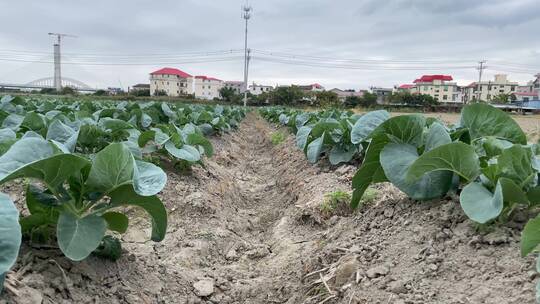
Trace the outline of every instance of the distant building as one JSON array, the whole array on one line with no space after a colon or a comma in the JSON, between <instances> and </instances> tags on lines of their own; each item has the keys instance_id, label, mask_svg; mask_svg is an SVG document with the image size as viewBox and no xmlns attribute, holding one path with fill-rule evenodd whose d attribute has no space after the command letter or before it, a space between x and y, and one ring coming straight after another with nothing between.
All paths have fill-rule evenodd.
<instances>
[{"instance_id":1,"label":"distant building","mask_svg":"<svg viewBox=\"0 0 540 304\"><path fill-rule=\"evenodd\" d=\"M196 76L190 79L191 89L191 94L194 94L196 98L207 99L211 100L212 99L220 97L219 90L224 87L224 82L221 80L213 77L203 76Z\"/></svg>"},{"instance_id":2,"label":"distant building","mask_svg":"<svg viewBox=\"0 0 540 304\"><path fill-rule=\"evenodd\" d=\"M494 76L494 80L478 82L474 82L464 88L464 97L465 103L474 99L479 99L485 101L492 101L497 95L506 94L510 95L516 93L519 85L517 82L512 82L507 79L507 75L503 74L498 74Z\"/></svg>"},{"instance_id":3,"label":"distant building","mask_svg":"<svg viewBox=\"0 0 540 304\"><path fill-rule=\"evenodd\" d=\"M517 92L513 93L516 102L522 102L535 101L540 99L540 91L536 91L532 92Z\"/></svg>"},{"instance_id":4,"label":"distant building","mask_svg":"<svg viewBox=\"0 0 540 304\"><path fill-rule=\"evenodd\" d=\"M449 75L424 75L414 81L415 86L411 89L413 93L430 95L436 100L440 102L447 103L462 103L463 99L461 90L455 82L450 82L454 79Z\"/></svg>"},{"instance_id":5,"label":"distant building","mask_svg":"<svg viewBox=\"0 0 540 304\"><path fill-rule=\"evenodd\" d=\"M416 86L413 84L403 84L395 88L395 91L401 93L410 93L412 94L415 90Z\"/></svg>"},{"instance_id":6,"label":"distant building","mask_svg":"<svg viewBox=\"0 0 540 304\"><path fill-rule=\"evenodd\" d=\"M315 84L305 85L298 85L299 88L304 91L309 92L320 92L325 90L325 88L321 85L317 83L313 83Z\"/></svg>"},{"instance_id":7,"label":"distant building","mask_svg":"<svg viewBox=\"0 0 540 304\"><path fill-rule=\"evenodd\" d=\"M225 81L224 83L224 87L231 88L235 91L236 95L237 94L243 93L244 89L244 82L242 81Z\"/></svg>"},{"instance_id":8,"label":"distant building","mask_svg":"<svg viewBox=\"0 0 540 304\"><path fill-rule=\"evenodd\" d=\"M266 92L266 93L271 91L275 88L272 86L265 85L261 85L254 83L251 85L249 85L249 92L254 95L259 95Z\"/></svg>"},{"instance_id":9,"label":"distant building","mask_svg":"<svg viewBox=\"0 0 540 304\"><path fill-rule=\"evenodd\" d=\"M376 95L377 97L377 103L380 104L385 103L392 93L394 88L371 87L370 89L372 93Z\"/></svg>"},{"instance_id":10,"label":"distant building","mask_svg":"<svg viewBox=\"0 0 540 304\"><path fill-rule=\"evenodd\" d=\"M175 68L169 68L167 67L150 73L150 91L151 95L158 95L155 93L159 91L163 91L169 96L178 96L190 94L190 88L188 87L188 83L192 76L185 72Z\"/></svg>"},{"instance_id":11,"label":"distant building","mask_svg":"<svg viewBox=\"0 0 540 304\"><path fill-rule=\"evenodd\" d=\"M137 85L133 85L131 88L132 91L139 91L146 90L150 90L150 84L135 84Z\"/></svg>"},{"instance_id":12,"label":"distant building","mask_svg":"<svg viewBox=\"0 0 540 304\"><path fill-rule=\"evenodd\" d=\"M112 87L108 87L107 90L109 95L115 95L122 94L124 92L122 88Z\"/></svg>"},{"instance_id":13,"label":"distant building","mask_svg":"<svg viewBox=\"0 0 540 304\"><path fill-rule=\"evenodd\" d=\"M365 91L359 90L361 91L349 90L343 90L336 88L332 89L329 91L332 92L336 94L341 102L345 102L346 98L352 96L362 97L364 95Z\"/></svg>"}]
</instances>

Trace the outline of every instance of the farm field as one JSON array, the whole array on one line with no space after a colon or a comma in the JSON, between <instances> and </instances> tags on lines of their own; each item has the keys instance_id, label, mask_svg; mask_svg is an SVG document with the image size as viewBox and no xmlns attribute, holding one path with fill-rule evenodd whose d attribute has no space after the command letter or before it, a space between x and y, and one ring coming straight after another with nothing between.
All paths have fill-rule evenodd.
<instances>
[{"instance_id":1,"label":"farm field","mask_svg":"<svg viewBox=\"0 0 540 304\"><path fill-rule=\"evenodd\" d=\"M530 216L525 209L515 205L517 216L483 225L475 223L478 214L463 212L456 192L420 202L399 190L401 183L387 182L370 184L354 210L349 205L351 192L356 191L353 177L366 161L360 159L359 145L352 145L359 135L347 135L331 119L341 118L349 129L360 119L333 112L312 116L265 109L244 114L238 109L175 107L169 108L156 104L160 119L177 127L170 137L193 123L195 130L215 129L204 136L209 142L176 143L175 147L200 144L200 159L186 166L184 155L171 147L162 151L152 143L165 139L156 136L156 117L147 125L141 112L134 124L140 132L136 141L145 160L159 165L168 178L157 195L167 213L167 232L159 243L151 240L155 223L139 209L124 207L118 209L130 218L126 233L109 232L121 240L122 254L115 262L92 254L81 261L73 261L70 250L59 250L54 241L43 244L25 239L16 263L6 277L9 287L0 298L0 303L339 303L534 303L536 274L534 256L520 256L521 234ZM25 179L17 179L0 186L23 214L27 214ZM299 148L299 135L291 130L292 121L310 129L303 145L320 148L306 152ZM139 138L147 131L154 131L149 142ZM227 128L223 123L232 117L239 120ZM177 116L188 110L193 112L183 121ZM232 114L220 121L223 111ZM80 147L77 141L73 147L78 152ZM210 145L213 153L206 155Z\"/></svg>"},{"instance_id":2,"label":"farm field","mask_svg":"<svg viewBox=\"0 0 540 304\"><path fill-rule=\"evenodd\" d=\"M511 117L517 122L526 134L530 135L531 139L536 141L540 139L540 115L512 115ZM448 124L453 124L459 121L460 113L421 113L427 117L433 117L439 119L444 122ZM390 112L392 116L402 115L406 115L411 113ZM360 113L365 113L362 111L354 111Z\"/></svg>"}]
</instances>

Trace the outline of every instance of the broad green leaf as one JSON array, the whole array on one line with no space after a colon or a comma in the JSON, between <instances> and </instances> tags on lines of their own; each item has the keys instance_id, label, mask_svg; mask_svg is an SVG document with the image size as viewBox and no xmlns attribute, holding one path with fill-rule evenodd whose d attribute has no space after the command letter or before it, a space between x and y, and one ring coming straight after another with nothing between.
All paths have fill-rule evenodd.
<instances>
[{"instance_id":1,"label":"broad green leaf","mask_svg":"<svg viewBox=\"0 0 540 304\"><path fill-rule=\"evenodd\" d=\"M490 105L479 103L471 104L464 107L461 114L460 125L468 128L472 139L488 136L493 136L509 140L515 143L522 144L526 144L527 142L526 136L517 123L506 113Z\"/></svg>"},{"instance_id":2,"label":"broad green leaf","mask_svg":"<svg viewBox=\"0 0 540 304\"><path fill-rule=\"evenodd\" d=\"M0 184L19 177L36 178L42 180L49 186L56 188L64 182L70 176L91 163L87 159L71 154L59 154L53 155L53 149L50 143L44 140L33 138L22 139L15 143L5 154L0 157Z\"/></svg>"},{"instance_id":3,"label":"broad green leaf","mask_svg":"<svg viewBox=\"0 0 540 304\"><path fill-rule=\"evenodd\" d=\"M14 131L17 131L22 123L25 117L17 114L11 114L5 118L2 123L1 127L10 129Z\"/></svg>"},{"instance_id":4,"label":"broad green leaf","mask_svg":"<svg viewBox=\"0 0 540 304\"><path fill-rule=\"evenodd\" d=\"M167 226L167 213L165 208L160 200L157 196L141 196L136 193L131 185L124 185L110 193L111 205L115 207L130 205L141 207L149 214L152 220L152 240L157 242L161 241L165 237Z\"/></svg>"},{"instance_id":5,"label":"broad green leaf","mask_svg":"<svg viewBox=\"0 0 540 304\"><path fill-rule=\"evenodd\" d=\"M446 144L451 143L452 141L449 134L446 130L444 126L439 123L433 123L429 129L428 133L426 137L424 151L428 151L432 150L437 147Z\"/></svg>"},{"instance_id":6,"label":"broad green leaf","mask_svg":"<svg viewBox=\"0 0 540 304\"><path fill-rule=\"evenodd\" d=\"M540 185L530 189L527 193L528 200L529 200L531 204L536 205L540 204Z\"/></svg>"},{"instance_id":7,"label":"broad green leaf","mask_svg":"<svg viewBox=\"0 0 540 304\"><path fill-rule=\"evenodd\" d=\"M323 133L322 135L314 140L310 143L309 143L307 147L306 154L307 158L310 163L316 163L318 160L322 151L323 144L325 134Z\"/></svg>"},{"instance_id":8,"label":"broad green leaf","mask_svg":"<svg viewBox=\"0 0 540 304\"><path fill-rule=\"evenodd\" d=\"M530 203L525 192L512 180L508 178L502 177L498 179L501 185L503 196L504 201L512 204L515 203L527 205Z\"/></svg>"},{"instance_id":9,"label":"broad green leaf","mask_svg":"<svg viewBox=\"0 0 540 304\"><path fill-rule=\"evenodd\" d=\"M312 128L309 126L301 126L303 127L299 128L296 134L296 143L297 147L301 149L301 150L305 150L307 144L308 138L311 132Z\"/></svg>"},{"instance_id":10,"label":"broad green leaf","mask_svg":"<svg viewBox=\"0 0 540 304\"><path fill-rule=\"evenodd\" d=\"M0 142L3 142L9 140L16 139L16 134L13 130L9 129L5 128L7 129L0 129Z\"/></svg>"},{"instance_id":11,"label":"broad green leaf","mask_svg":"<svg viewBox=\"0 0 540 304\"><path fill-rule=\"evenodd\" d=\"M351 203L351 208L356 208L358 205L365 191L370 184L380 182L387 181L386 177L380 163L380 153L384 147L388 142L387 136L383 134L380 134L373 137L368 147L363 161L361 166L354 176L352 181L353 193Z\"/></svg>"},{"instance_id":12,"label":"broad green leaf","mask_svg":"<svg viewBox=\"0 0 540 304\"><path fill-rule=\"evenodd\" d=\"M167 151L173 156L176 158L188 161L189 162L196 162L200 160L200 153L195 147L188 145L184 145L180 148L177 148L172 141L167 141L164 146Z\"/></svg>"},{"instance_id":13,"label":"broad green leaf","mask_svg":"<svg viewBox=\"0 0 540 304\"><path fill-rule=\"evenodd\" d=\"M62 212L59 217L57 227L57 237L59 246L64 255L72 260L77 261L83 260L91 254L99 245L105 234L107 227L107 223L102 217L95 215L89 215L83 218L79 218L67 212Z\"/></svg>"},{"instance_id":14,"label":"broad green leaf","mask_svg":"<svg viewBox=\"0 0 540 304\"><path fill-rule=\"evenodd\" d=\"M390 114L385 110L378 110L369 112L363 115L356 121L351 130L351 142L354 144L358 144L366 140L370 137L372 132L380 125L385 121L390 118Z\"/></svg>"},{"instance_id":15,"label":"broad green leaf","mask_svg":"<svg viewBox=\"0 0 540 304\"><path fill-rule=\"evenodd\" d=\"M22 128L21 129L34 131L40 134L40 135L44 135L44 132L43 132L46 128L46 121L44 117L44 116L34 112L30 112L25 115L25 116L20 126Z\"/></svg>"},{"instance_id":16,"label":"broad green leaf","mask_svg":"<svg viewBox=\"0 0 540 304\"><path fill-rule=\"evenodd\" d=\"M480 173L480 166L477 154L472 146L459 142L454 142L434 148L434 149L423 154L412 164L407 174L406 179L411 182L419 179L426 173L434 171L451 171L470 181L476 178Z\"/></svg>"},{"instance_id":17,"label":"broad green leaf","mask_svg":"<svg viewBox=\"0 0 540 304\"><path fill-rule=\"evenodd\" d=\"M151 163L137 160L135 160L134 172L133 179L133 186L136 193L142 196L149 196L154 195L160 192L164 187L167 181L167 176L165 172L160 168Z\"/></svg>"},{"instance_id":18,"label":"broad green leaf","mask_svg":"<svg viewBox=\"0 0 540 304\"><path fill-rule=\"evenodd\" d=\"M156 131L152 130L148 130L143 132L139 135L137 142L140 148L144 147L148 142L153 141L156 134Z\"/></svg>"},{"instance_id":19,"label":"broad green leaf","mask_svg":"<svg viewBox=\"0 0 540 304\"><path fill-rule=\"evenodd\" d=\"M443 196L449 190L452 183L452 179L453 173L449 171L435 171L426 173L419 179L413 182L406 181L406 175L410 167L418 158L417 147L407 144L388 143L382 150L380 156L380 162L389 181L410 197L417 200L428 200Z\"/></svg>"},{"instance_id":20,"label":"broad green leaf","mask_svg":"<svg viewBox=\"0 0 540 304\"><path fill-rule=\"evenodd\" d=\"M205 155L208 157L212 157L214 152L213 147L210 141L202 135L198 133L191 133L187 135L186 139L186 143L189 145L196 146L198 145L203 147L204 149Z\"/></svg>"},{"instance_id":21,"label":"broad green leaf","mask_svg":"<svg viewBox=\"0 0 540 304\"><path fill-rule=\"evenodd\" d=\"M343 162L346 163L352 160L357 150L355 146L351 146L343 148L338 146L335 146L330 150L329 155L329 160L332 165L336 165Z\"/></svg>"},{"instance_id":22,"label":"broad green leaf","mask_svg":"<svg viewBox=\"0 0 540 304\"><path fill-rule=\"evenodd\" d=\"M49 125L46 136L46 139L50 140L54 140L58 142L63 144L70 152L74 152L78 137L78 132L58 120L55 120Z\"/></svg>"},{"instance_id":23,"label":"broad green leaf","mask_svg":"<svg viewBox=\"0 0 540 304\"><path fill-rule=\"evenodd\" d=\"M500 155L504 150L509 148L513 146L513 144L509 141L491 136L485 138L482 142L482 147L484 150L487 157L490 158Z\"/></svg>"},{"instance_id":24,"label":"broad green leaf","mask_svg":"<svg viewBox=\"0 0 540 304\"><path fill-rule=\"evenodd\" d=\"M538 244L540 244L540 215L535 218L528 221L523 230L521 236L521 256L524 257L530 253L537 248Z\"/></svg>"},{"instance_id":25,"label":"broad green leaf","mask_svg":"<svg viewBox=\"0 0 540 304\"><path fill-rule=\"evenodd\" d=\"M132 183L134 168L134 164L132 154L126 146L120 143L114 143L109 145L104 149L96 154L86 183L89 188L103 193L107 193L123 185Z\"/></svg>"},{"instance_id":26,"label":"broad green leaf","mask_svg":"<svg viewBox=\"0 0 540 304\"><path fill-rule=\"evenodd\" d=\"M19 213L11 199L6 194L0 193L0 271L0 275L8 271L14 264L18 255L21 242L21 228L19 224ZM2 286L0 285L0 290Z\"/></svg>"},{"instance_id":27,"label":"broad green leaf","mask_svg":"<svg viewBox=\"0 0 540 304\"><path fill-rule=\"evenodd\" d=\"M129 224L129 220L127 216L122 213L116 212L107 212L102 215L102 218L106 221L108 229L120 233L125 233L127 229Z\"/></svg>"},{"instance_id":28,"label":"broad green leaf","mask_svg":"<svg viewBox=\"0 0 540 304\"><path fill-rule=\"evenodd\" d=\"M471 219L479 223L485 223L499 216L503 208L503 195L500 183L498 183L493 194L481 184L474 182L464 187L460 195L460 204L466 215Z\"/></svg>"},{"instance_id":29,"label":"broad green leaf","mask_svg":"<svg viewBox=\"0 0 540 304\"><path fill-rule=\"evenodd\" d=\"M390 140L394 142L410 144L419 147L422 143L422 139L424 128L426 124L426 121L424 117L418 114L413 114L411 115L403 115L390 118L380 125L374 132L378 134L382 132L387 134Z\"/></svg>"},{"instance_id":30,"label":"broad green leaf","mask_svg":"<svg viewBox=\"0 0 540 304\"><path fill-rule=\"evenodd\" d=\"M151 125L152 121L152 118L148 115L144 113L141 116L141 125L143 128L147 128Z\"/></svg>"},{"instance_id":31,"label":"broad green leaf","mask_svg":"<svg viewBox=\"0 0 540 304\"><path fill-rule=\"evenodd\" d=\"M536 174L532 167L531 163L533 155L531 149L518 145L513 146L504 150L498 158L498 163L499 175L512 179L520 186L526 186L524 183L531 180L534 176Z\"/></svg>"}]
</instances>

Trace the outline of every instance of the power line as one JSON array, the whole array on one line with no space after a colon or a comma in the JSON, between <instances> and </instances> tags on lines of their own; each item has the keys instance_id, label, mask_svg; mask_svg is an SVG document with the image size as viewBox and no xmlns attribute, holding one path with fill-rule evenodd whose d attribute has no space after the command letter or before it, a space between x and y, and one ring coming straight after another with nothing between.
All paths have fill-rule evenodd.
<instances>
[{"instance_id":1,"label":"power line","mask_svg":"<svg viewBox=\"0 0 540 304\"><path fill-rule=\"evenodd\" d=\"M65 64L87 66L142 66L165 65L197 63L219 62L224 61L232 61L239 60L243 58L243 56L229 56L231 57L213 58L208 59L202 58L198 60L171 61L165 62L147 62L141 63L137 62L121 63L103 63L95 62L97 63L83 62L68 61L61 64ZM53 64L55 61L32 60L16 59L12 59L0 58L0 61L17 62L37 63L48 64Z\"/></svg>"}]
</instances>

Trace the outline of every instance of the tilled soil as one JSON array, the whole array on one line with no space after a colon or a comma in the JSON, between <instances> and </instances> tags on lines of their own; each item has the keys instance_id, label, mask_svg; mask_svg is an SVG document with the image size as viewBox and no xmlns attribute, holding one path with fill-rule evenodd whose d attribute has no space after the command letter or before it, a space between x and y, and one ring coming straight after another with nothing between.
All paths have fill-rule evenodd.
<instances>
[{"instance_id":1,"label":"tilled soil","mask_svg":"<svg viewBox=\"0 0 540 304\"><path fill-rule=\"evenodd\" d=\"M169 228L165 240L159 244L149 241L150 227L142 212L130 209L131 226L123 238L124 255L116 263L93 257L81 262L70 262L55 248L30 249L27 243L23 246L19 260L9 278L18 280L16 292L8 291L0 299L1 303L352 303L534 303L534 287L536 276L533 259L519 257L519 234L527 218L518 216L516 221L499 226L479 227L467 220L454 198L424 203L410 201L391 185L378 185L376 198L353 213L345 207L336 208L335 214L320 211L325 194L338 190L350 191L350 180L356 168L351 166L331 167L325 164L311 165L295 147L292 136L275 147L269 139L274 129L255 113L250 113L237 131L212 140L217 154L206 161L204 167L194 167L191 173L178 174L169 169L167 186L160 195L169 210ZM3 187L21 206L24 200L20 183Z\"/></svg>"}]
</instances>

